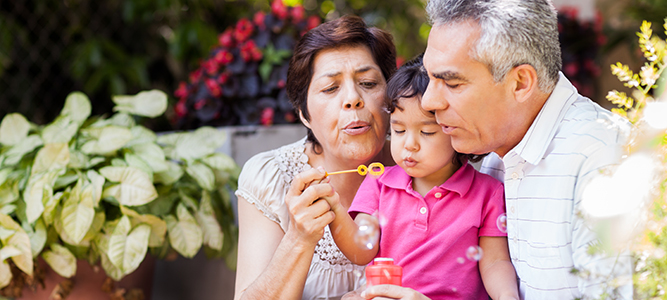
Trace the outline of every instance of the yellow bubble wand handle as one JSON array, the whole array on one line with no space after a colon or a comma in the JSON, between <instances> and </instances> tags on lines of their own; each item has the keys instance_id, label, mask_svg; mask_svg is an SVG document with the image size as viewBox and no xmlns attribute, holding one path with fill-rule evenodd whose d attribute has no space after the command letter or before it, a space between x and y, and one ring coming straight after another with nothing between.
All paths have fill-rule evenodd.
<instances>
[{"instance_id":1,"label":"yellow bubble wand handle","mask_svg":"<svg viewBox=\"0 0 667 300\"><path fill-rule=\"evenodd\" d=\"M329 173L326 173L325 176L340 174L349 173L353 173L355 172L363 176L367 174L370 174L376 176L383 174L384 170L384 165L378 162L374 162L374 163L369 164L367 168L365 165L361 165L356 169L346 170L333 172Z\"/></svg>"}]
</instances>

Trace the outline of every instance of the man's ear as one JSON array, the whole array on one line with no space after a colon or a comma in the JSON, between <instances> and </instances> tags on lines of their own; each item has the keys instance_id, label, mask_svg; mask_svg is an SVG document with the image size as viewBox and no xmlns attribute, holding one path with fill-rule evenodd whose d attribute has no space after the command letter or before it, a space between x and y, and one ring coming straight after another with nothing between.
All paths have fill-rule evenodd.
<instances>
[{"instance_id":1,"label":"man's ear","mask_svg":"<svg viewBox=\"0 0 667 300\"><path fill-rule=\"evenodd\" d=\"M528 64L522 64L512 69L509 75L514 82L513 91L515 98L517 102L522 103L532 98L533 95L537 92L539 92L539 88L537 79L537 75L536 71L534 67Z\"/></svg>"},{"instance_id":2,"label":"man's ear","mask_svg":"<svg viewBox=\"0 0 667 300\"><path fill-rule=\"evenodd\" d=\"M299 117L302 123L308 128L312 130L312 129L308 121L303 115L302 111L300 110L297 112L299 113Z\"/></svg>"}]
</instances>

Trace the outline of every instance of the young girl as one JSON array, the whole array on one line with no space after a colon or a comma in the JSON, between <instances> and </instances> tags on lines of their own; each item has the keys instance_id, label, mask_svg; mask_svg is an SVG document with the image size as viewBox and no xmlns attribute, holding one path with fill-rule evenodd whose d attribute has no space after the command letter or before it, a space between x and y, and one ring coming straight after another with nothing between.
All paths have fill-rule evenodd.
<instances>
[{"instance_id":1,"label":"young girl","mask_svg":"<svg viewBox=\"0 0 667 300\"><path fill-rule=\"evenodd\" d=\"M502 183L476 171L467 160L480 160L479 156L458 154L451 146L450 137L443 133L432 112L424 111L420 105L420 100L428 85L429 79L422 65L421 57L417 57L400 68L387 84L388 108L391 114L391 154L397 165L386 169L379 177L367 176L359 189L347 214L339 205L331 205L337 217L330 225L336 243L349 260L357 264L368 264L375 257L388 257L403 268L402 285L413 289L433 299L473 299L488 300L489 295L494 299L518 299L516 276L509 258L506 234L502 225L496 221L504 216L504 192ZM376 216L380 221L380 241L367 247L354 242L361 222L378 223Z\"/></svg>"}]
</instances>

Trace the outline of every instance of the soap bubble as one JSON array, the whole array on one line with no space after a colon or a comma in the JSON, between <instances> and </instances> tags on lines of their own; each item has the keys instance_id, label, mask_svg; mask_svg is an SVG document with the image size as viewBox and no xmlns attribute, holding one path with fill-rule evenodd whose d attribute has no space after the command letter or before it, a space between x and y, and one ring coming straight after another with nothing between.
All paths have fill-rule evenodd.
<instances>
[{"instance_id":1,"label":"soap bubble","mask_svg":"<svg viewBox=\"0 0 667 300\"><path fill-rule=\"evenodd\" d=\"M465 259L462 257L458 257L457 260L458 263L461 264L465 263Z\"/></svg>"},{"instance_id":2,"label":"soap bubble","mask_svg":"<svg viewBox=\"0 0 667 300\"><path fill-rule=\"evenodd\" d=\"M380 234L377 222L372 222L365 219L360 220L358 230L355 234L354 238L355 242L359 247L367 249L373 249L378 243Z\"/></svg>"},{"instance_id":3,"label":"soap bubble","mask_svg":"<svg viewBox=\"0 0 667 300\"><path fill-rule=\"evenodd\" d=\"M466 254L467 258L472 261L479 261L482 257L483 253L482 249L478 246L471 246L467 248Z\"/></svg>"},{"instance_id":4,"label":"soap bubble","mask_svg":"<svg viewBox=\"0 0 667 300\"><path fill-rule=\"evenodd\" d=\"M504 212L503 214L499 215L496 221L496 226L497 224L498 229L504 233L507 233L507 216Z\"/></svg>"},{"instance_id":5,"label":"soap bubble","mask_svg":"<svg viewBox=\"0 0 667 300\"><path fill-rule=\"evenodd\" d=\"M452 291L456 293L457 292L457 288L452 288Z\"/></svg>"},{"instance_id":6,"label":"soap bubble","mask_svg":"<svg viewBox=\"0 0 667 300\"><path fill-rule=\"evenodd\" d=\"M388 222L388 218L378 210L373 213L373 216L377 218L380 228L382 228L387 225Z\"/></svg>"}]
</instances>

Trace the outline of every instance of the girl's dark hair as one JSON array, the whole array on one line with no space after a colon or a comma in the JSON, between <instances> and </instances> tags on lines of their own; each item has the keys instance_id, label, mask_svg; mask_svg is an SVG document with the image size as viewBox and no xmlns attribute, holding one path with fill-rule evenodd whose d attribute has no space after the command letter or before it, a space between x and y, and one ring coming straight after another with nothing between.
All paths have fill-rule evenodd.
<instances>
[{"instance_id":1,"label":"girl's dark hair","mask_svg":"<svg viewBox=\"0 0 667 300\"><path fill-rule=\"evenodd\" d=\"M420 102L428 86L429 82L429 77L423 65L423 53L402 65L389 81L387 84L386 95L386 108L389 113L393 113L396 109L403 110L397 103L402 98L411 98L417 96ZM454 163L466 161L477 162L488 154L477 155L473 154L465 154L457 152L453 159ZM430 113L435 114L432 111Z\"/></svg>"},{"instance_id":2,"label":"girl's dark hair","mask_svg":"<svg viewBox=\"0 0 667 300\"><path fill-rule=\"evenodd\" d=\"M307 103L307 94L313 73L313 62L317 54L323 50L352 46L364 46L368 47L375 62L380 68L385 80L389 79L396 70L396 52L392 36L386 31L373 27L368 27L362 18L355 16L345 16L326 22L307 32L297 43L292 57L289 64L286 83L286 91L291 103L295 109L301 112L306 120L310 120ZM314 148L321 146L310 129L307 129L307 140L313 143Z\"/></svg>"}]
</instances>

